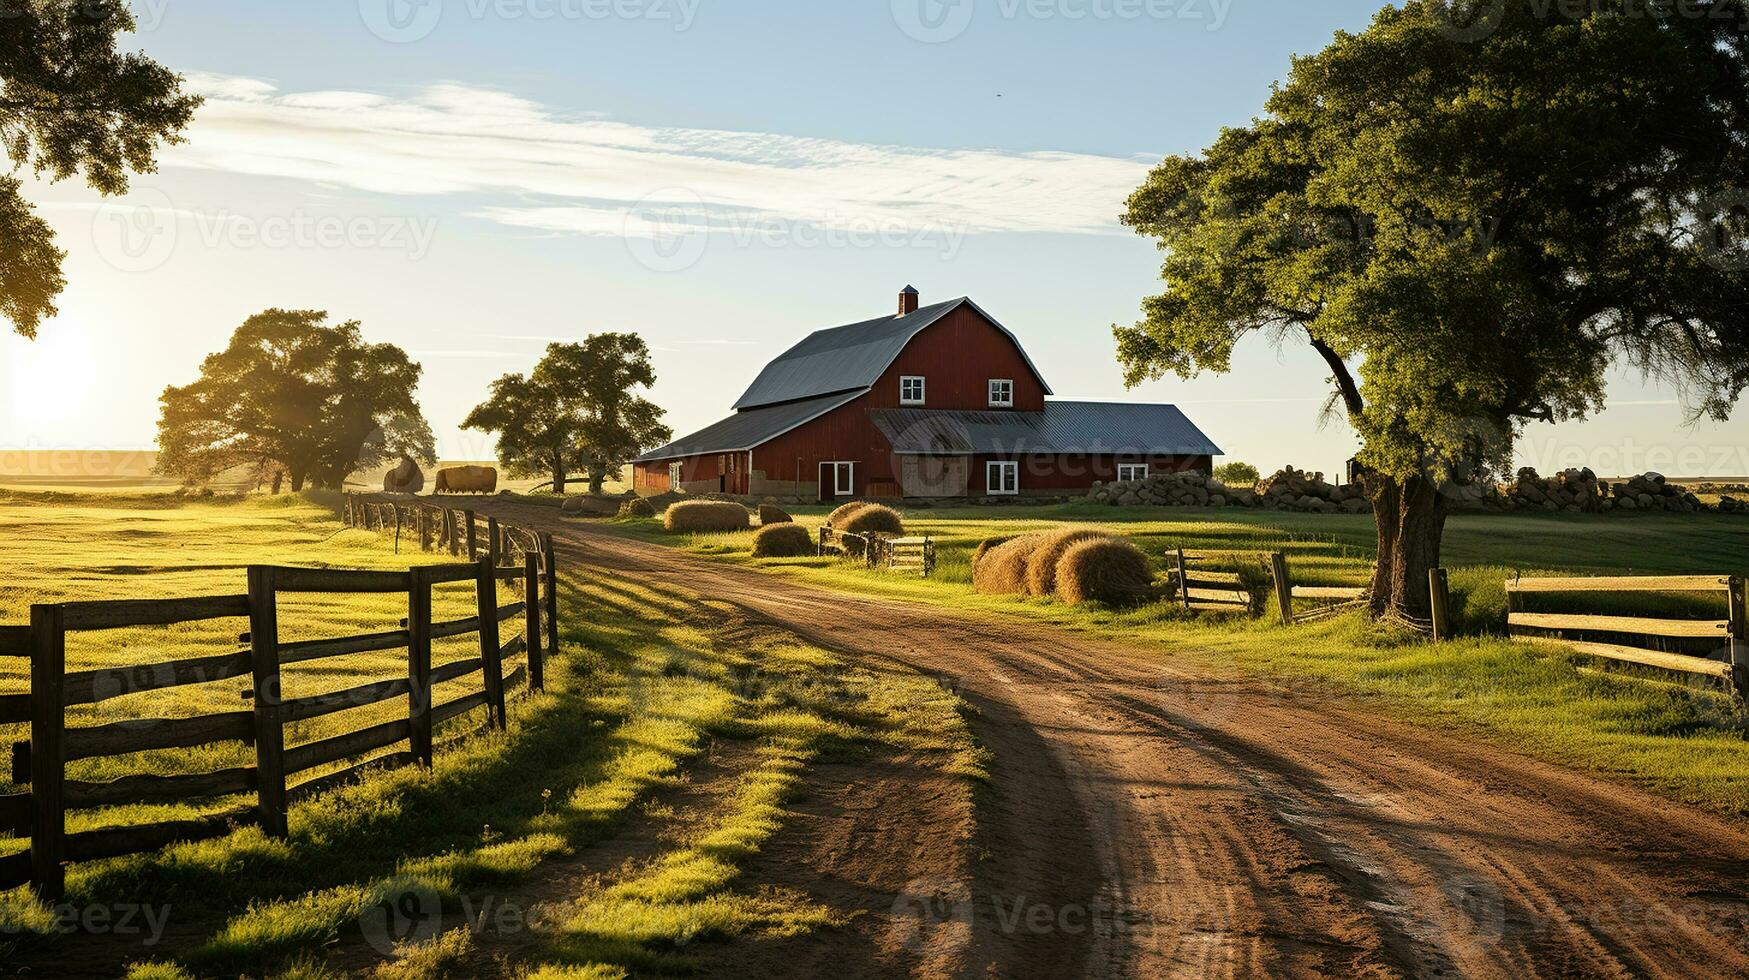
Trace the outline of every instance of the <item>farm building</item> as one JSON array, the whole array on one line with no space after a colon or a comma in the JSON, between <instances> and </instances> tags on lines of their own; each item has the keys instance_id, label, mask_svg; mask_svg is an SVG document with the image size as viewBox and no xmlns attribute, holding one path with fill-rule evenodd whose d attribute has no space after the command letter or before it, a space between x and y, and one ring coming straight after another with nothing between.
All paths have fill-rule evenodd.
<instances>
[{"instance_id":1,"label":"farm building","mask_svg":"<svg viewBox=\"0 0 1749 980\"><path fill-rule=\"evenodd\" d=\"M905 287L897 315L816 331L766 366L723 420L635 459L635 490L646 495L670 490L828 499L851 496L933 498L1084 493L1095 481L1135 479L1153 473L1194 469L1208 472L1220 450L1175 406L1053 400L1044 378L1013 334L968 297L920 307L916 290Z\"/></svg>"}]
</instances>

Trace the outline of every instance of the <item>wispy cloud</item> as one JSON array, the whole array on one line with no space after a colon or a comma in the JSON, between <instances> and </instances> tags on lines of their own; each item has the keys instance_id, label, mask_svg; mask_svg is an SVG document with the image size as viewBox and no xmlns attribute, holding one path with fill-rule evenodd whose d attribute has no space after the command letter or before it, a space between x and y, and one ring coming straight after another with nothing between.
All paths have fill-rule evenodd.
<instances>
[{"instance_id":1,"label":"wispy cloud","mask_svg":"<svg viewBox=\"0 0 1749 980\"><path fill-rule=\"evenodd\" d=\"M346 91L285 92L267 80L200 74L190 84L208 98L184 144L165 154L166 165L291 178L390 195L469 195L468 214L513 227L580 235L653 236L674 220L697 222L718 231L790 221L828 228L939 227L965 234L1003 232L1122 233L1115 216L1152 161L1050 151L951 150L865 144L776 134L640 126L556 109L507 93L452 83L431 84L408 96Z\"/></svg>"}]
</instances>

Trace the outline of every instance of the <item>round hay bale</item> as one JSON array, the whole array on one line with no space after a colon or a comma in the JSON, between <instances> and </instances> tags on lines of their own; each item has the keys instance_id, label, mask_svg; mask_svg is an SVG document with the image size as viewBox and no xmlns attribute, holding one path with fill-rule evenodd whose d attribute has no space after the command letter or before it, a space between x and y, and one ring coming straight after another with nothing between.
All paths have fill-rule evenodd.
<instances>
[{"instance_id":1,"label":"round hay bale","mask_svg":"<svg viewBox=\"0 0 1749 980\"><path fill-rule=\"evenodd\" d=\"M619 512L620 517L651 518L656 516L656 509L650 502L642 498L637 498L624 502L621 506Z\"/></svg>"},{"instance_id":2,"label":"round hay bale","mask_svg":"<svg viewBox=\"0 0 1749 980\"><path fill-rule=\"evenodd\" d=\"M1047 533L1026 558L1026 594L1037 596L1049 596L1054 594L1056 586L1056 568L1061 557L1073 546L1083 541L1111 537L1107 533L1090 528L1068 528Z\"/></svg>"},{"instance_id":3,"label":"round hay bale","mask_svg":"<svg viewBox=\"0 0 1749 980\"><path fill-rule=\"evenodd\" d=\"M975 572L979 563L989 551L1014 539L1014 535L986 538L978 544L971 558L971 565Z\"/></svg>"},{"instance_id":4,"label":"round hay bale","mask_svg":"<svg viewBox=\"0 0 1749 980\"><path fill-rule=\"evenodd\" d=\"M743 530L750 526L750 513L743 505L730 501L699 500L676 503L668 508L664 517L664 528L671 532L719 532Z\"/></svg>"},{"instance_id":5,"label":"round hay bale","mask_svg":"<svg viewBox=\"0 0 1749 980\"><path fill-rule=\"evenodd\" d=\"M755 533L752 554L756 558L813 556L817 550L812 534L805 528L792 522L776 522L762 527Z\"/></svg>"},{"instance_id":6,"label":"round hay bale","mask_svg":"<svg viewBox=\"0 0 1749 980\"><path fill-rule=\"evenodd\" d=\"M762 504L757 508L760 525L772 525L792 522L792 518L787 512L776 506L768 504Z\"/></svg>"},{"instance_id":7,"label":"round hay bale","mask_svg":"<svg viewBox=\"0 0 1749 980\"><path fill-rule=\"evenodd\" d=\"M973 582L976 591L988 594L1024 594L1026 589L1026 570L1028 557L1045 536L1035 533L1014 538L989 549L974 567Z\"/></svg>"},{"instance_id":8,"label":"round hay bale","mask_svg":"<svg viewBox=\"0 0 1749 980\"><path fill-rule=\"evenodd\" d=\"M1152 573L1146 556L1128 540L1109 538L1085 540L1071 546L1058 561L1055 578L1057 594L1062 601L1074 605L1098 601L1113 606L1133 605L1149 599L1152 587Z\"/></svg>"},{"instance_id":9,"label":"round hay bale","mask_svg":"<svg viewBox=\"0 0 1749 980\"><path fill-rule=\"evenodd\" d=\"M846 535L863 535L876 534L889 537L902 536L904 532L902 515L892 508L877 504L865 503L855 509L838 529ZM846 551L851 554L863 554L863 543L857 538L847 538L845 542Z\"/></svg>"},{"instance_id":10,"label":"round hay bale","mask_svg":"<svg viewBox=\"0 0 1749 980\"><path fill-rule=\"evenodd\" d=\"M858 510L868 505L867 501L852 501L838 507L828 515L827 520L835 529L843 530L845 522Z\"/></svg>"}]
</instances>

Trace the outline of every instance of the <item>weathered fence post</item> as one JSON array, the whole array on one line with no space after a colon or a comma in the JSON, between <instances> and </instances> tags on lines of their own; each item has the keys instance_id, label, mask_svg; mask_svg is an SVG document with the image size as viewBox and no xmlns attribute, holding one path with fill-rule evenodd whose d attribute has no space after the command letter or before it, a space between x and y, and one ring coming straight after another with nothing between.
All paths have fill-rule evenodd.
<instances>
[{"instance_id":1,"label":"weathered fence post","mask_svg":"<svg viewBox=\"0 0 1749 980\"><path fill-rule=\"evenodd\" d=\"M350 528L354 523L353 507L354 508L353 496L350 492L344 495L343 514L343 523Z\"/></svg>"},{"instance_id":2,"label":"weathered fence post","mask_svg":"<svg viewBox=\"0 0 1749 980\"><path fill-rule=\"evenodd\" d=\"M417 505L416 515L421 553L431 551L432 538L431 529L431 517L429 509L423 505Z\"/></svg>"},{"instance_id":3,"label":"weathered fence post","mask_svg":"<svg viewBox=\"0 0 1749 980\"><path fill-rule=\"evenodd\" d=\"M403 522L403 514L401 506L397 503L392 505L395 523L394 540L394 553L398 554L401 539Z\"/></svg>"},{"instance_id":4,"label":"weathered fence post","mask_svg":"<svg viewBox=\"0 0 1749 980\"><path fill-rule=\"evenodd\" d=\"M446 506L442 510L442 532L444 548L451 557L456 556L456 530L453 510Z\"/></svg>"},{"instance_id":5,"label":"weathered fence post","mask_svg":"<svg viewBox=\"0 0 1749 980\"><path fill-rule=\"evenodd\" d=\"M496 517L488 515L487 521L488 540L487 544L488 556L494 568L499 567L503 556L500 527Z\"/></svg>"},{"instance_id":6,"label":"weathered fence post","mask_svg":"<svg viewBox=\"0 0 1749 980\"><path fill-rule=\"evenodd\" d=\"M1292 596L1292 585L1289 568L1285 554L1281 552L1273 552L1270 558L1275 593L1282 625L1293 625L1294 619Z\"/></svg>"},{"instance_id":7,"label":"weathered fence post","mask_svg":"<svg viewBox=\"0 0 1749 980\"><path fill-rule=\"evenodd\" d=\"M462 513L465 523L465 537L467 552L470 561L476 561L480 558L477 537L476 515L474 511L465 509Z\"/></svg>"},{"instance_id":8,"label":"weathered fence post","mask_svg":"<svg viewBox=\"0 0 1749 980\"><path fill-rule=\"evenodd\" d=\"M1187 610L1191 608L1191 602L1189 594L1189 583L1187 571L1187 564L1184 549L1180 548L1175 551L1179 591L1180 596L1183 607Z\"/></svg>"},{"instance_id":9,"label":"weathered fence post","mask_svg":"<svg viewBox=\"0 0 1749 980\"><path fill-rule=\"evenodd\" d=\"M1447 571L1443 568L1429 569L1430 608L1431 612L1433 639L1436 643L1452 639L1449 606L1449 592Z\"/></svg>"},{"instance_id":10,"label":"weathered fence post","mask_svg":"<svg viewBox=\"0 0 1749 980\"><path fill-rule=\"evenodd\" d=\"M421 764L429 768L433 760L433 747L431 674L432 586L429 568L415 567L410 570L410 584L408 600L409 702L410 750Z\"/></svg>"},{"instance_id":11,"label":"weathered fence post","mask_svg":"<svg viewBox=\"0 0 1749 980\"><path fill-rule=\"evenodd\" d=\"M545 586L545 624L547 635L546 654L556 656L559 649L558 604L557 591L558 581L555 552L552 536L550 532L542 532L540 538Z\"/></svg>"},{"instance_id":12,"label":"weathered fence post","mask_svg":"<svg viewBox=\"0 0 1749 980\"><path fill-rule=\"evenodd\" d=\"M822 557L826 554L826 550L831 530L831 526L829 522L824 524L819 528L817 546L816 557Z\"/></svg>"},{"instance_id":13,"label":"weathered fence post","mask_svg":"<svg viewBox=\"0 0 1749 980\"><path fill-rule=\"evenodd\" d=\"M1749 594L1745 593L1748 586L1743 576L1732 576L1729 580L1728 617L1730 637L1730 660L1732 667L1732 693L1735 698L1749 698Z\"/></svg>"},{"instance_id":14,"label":"weathered fence post","mask_svg":"<svg viewBox=\"0 0 1749 980\"><path fill-rule=\"evenodd\" d=\"M478 636L484 673L484 686L492 719L496 727L503 729L507 724L503 686L503 674L497 610L497 582L494 569L488 559L478 559L476 581L477 603L479 626Z\"/></svg>"},{"instance_id":15,"label":"weathered fence post","mask_svg":"<svg viewBox=\"0 0 1749 980\"><path fill-rule=\"evenodd\" d=\"M268 836L283 838L287 836L286 778L284 761L277 617L277 601L273 567L251 565L248 570L251 657L254 688L253 708L260 824Z\"/></svg>"},{"instance_id":16,"label":"weathered fence post","mask_svg":"<svg viewBox=\"0 0 1749 980\"><path fill-rule=\"evenodd\" d=\"M49 902L59 901L64 895L65 819L63 741L64 724L65 629L63 608L59 605L34 605L30 614L32 631L30 765L32 819L30 857L32 882L38 895Z\"/></svg>"},{"instance_id":17,"label":"weathered fence post","mask_svg":"<svg viewBox=\"0 0 1749 980\"><path fill-rule=\"evenodd\" d=\"M923 542L923 576L927 578L933 575L936 565L936 547L931 537L926 535Z\"/></svg>"},{"instance_id":18,"label":"weathered fence post","mask_svg":"<svg viewBox=\"0 0 1749 980\"><path fill-rule=\"evenodd\" d=\"M534 552L526 552L524 558L525 643L529 670L530 690L535 691L544 690L544 665L542 651L540 584L539 560Z\"/></svg>"}]
</instances>

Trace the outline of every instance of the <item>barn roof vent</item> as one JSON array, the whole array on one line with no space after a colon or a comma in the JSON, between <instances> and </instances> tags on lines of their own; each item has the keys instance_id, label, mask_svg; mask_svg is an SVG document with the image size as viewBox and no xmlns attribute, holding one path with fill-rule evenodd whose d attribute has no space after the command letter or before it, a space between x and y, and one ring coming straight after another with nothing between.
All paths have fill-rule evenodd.
<instances>
[{"instance_id":1,"label":"barn roof vent","mask_svg":"<svg viewBox=\"0 0 1749 980\"><path fill-rule=\"evenodd\" d=\"M918 290L910 285L906 285L899 294L899 303L898 316L904 316L915 312L919 309L920 295Z\"/></svg>"}]
</instances>

